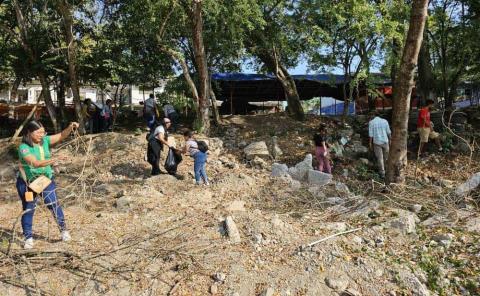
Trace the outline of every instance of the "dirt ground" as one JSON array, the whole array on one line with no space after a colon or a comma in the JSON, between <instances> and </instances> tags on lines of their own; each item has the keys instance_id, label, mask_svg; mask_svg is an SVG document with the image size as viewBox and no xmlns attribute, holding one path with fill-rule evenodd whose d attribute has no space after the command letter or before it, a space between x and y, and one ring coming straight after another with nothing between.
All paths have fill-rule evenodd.
<instances>
[{"instance_id":1,"label":"dirt ground","mask_svg":"<svg viewBox=\"0 0 480 296\"><path fill-rule=\"evenodd\" d=\"M40 201L34 219L35 249L23 251L20 221L21 207L15 192L13 169L16 160L3 141L0 186L0 295L324 295L480 295L480 217L477 205L478 191L461 200L452 194L454 188L480 169L478 154L469 164L468 156L453 153L435 154L410 164L407 185L386 188L375 175L375 166L347 156L334 158L334 182L321 188L293 182L287 178L272 178L269 167L257 169L244 159L240 146L261 140L268 142L276 135L283 154L277 161L293 166L311 152L311 136L322 123L334 134L344 128L340 122L313 116L304 123L297 123L280 114L261 116L235 116L226 119L224 125L217 129L218 139L209 139L211 151L207 168L211 183L210 187L194 185L192 158L185 157L179 168L180 179L166 174L149 178L150 167L145 160L145 134L112 133L76 138L53 151L54 155L64 155L69 159L55 168L59 195L73 240L63 243L50 213ZM231 216L240 234L240 241L236 242L227 231L224 220ZM339 235L309 247L309 243L349 230L354 232ZM350 126L358 133L362 133L363 125L351 122ZM181 135L173 135L177 146L184 144ZM411 210L417 204L421 210ZM348 185L347 192L340 184Z\"/></svg>"}]
</instances>

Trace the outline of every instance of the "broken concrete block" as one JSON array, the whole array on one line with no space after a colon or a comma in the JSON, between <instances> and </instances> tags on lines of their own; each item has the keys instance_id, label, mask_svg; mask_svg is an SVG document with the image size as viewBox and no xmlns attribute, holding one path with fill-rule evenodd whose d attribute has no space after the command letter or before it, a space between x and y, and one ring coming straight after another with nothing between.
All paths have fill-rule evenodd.
<instances>
[{"instance_id":1,"label":"broken concrete block","mask_svg":"<svg viewBox=\"0 0 480 296\"><path fill-rule=\"evenodd\" d=\"M240 234L236 225L232 217L230 216L228 216L225 220L225 225L228 235L233 243L240 243L241 241Z\"/></svg>"},{"instance_id":2,"label":"broken concrete block","mask_svg":"<svg viewBox=\"0 0 480 296\"><path fill-rule=\"evenodd\" d=\"M307 176L309 185L320 186L322 186L326 185L332 181L332 176L331 174L327 174L319 171L313 170L309 170Z\"/></svg>"}]
</instances>

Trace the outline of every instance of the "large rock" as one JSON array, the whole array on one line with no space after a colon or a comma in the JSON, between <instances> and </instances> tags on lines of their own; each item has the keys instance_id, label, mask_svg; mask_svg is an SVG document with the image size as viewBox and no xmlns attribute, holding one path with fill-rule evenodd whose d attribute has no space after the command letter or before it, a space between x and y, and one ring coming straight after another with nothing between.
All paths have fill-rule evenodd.
<instances>
[{"instance_id":1,"label":"large rock","mask_svg":"<svg viewBox=\"0 0 480 296\"><path fill-rule=\"evenodd\" d=\"M337 142L333 142L330 146L330 151L336 155L338 157L342 157L345 150L343 146L339 143Z\"/></svg>"},{"instance_id":2,"label":"large rock","mask_svg":"<svg viewBox=\"0 0 480 296\"><path fill-rule=\"evenodd\" d=\"M132 198L128 196L123 196L115 200L115 205L117 209L118 210L124 212L128 211L130 208L132 200Z\"/></svg>"},{"instance_id":3,"label":"large rock","mask_svg":"<svg viewBox=\"0 0 480 296\"><path fill-rule=\"evenodd\" d=\"M408 271L404 270L403 270L398 273L398 278L408 291L409 295L420 296L430 296L430 292L424 284L412 273Z\"/></svg>"},{"instance_id":4,"label":"large rock","mask_svg":"<svg viewBox=\"0 0 480 296\"><path fill-rule=\"evenodd\" d=\"M344 277L327 277L326 279L325 277L325 282L328 287L338 292L341 292L345 290L348 286L348 279L347 279Z\"/></svg>"},{"instance_id":5,"label":"large rock","mask_svg":"<svg viewBox=\"0 0 480 296\"><path fill-rule=\"evenodd\" d=\"M307 154L305 158L302 162L298 163L293 167L289 168L289 173L293 179L300 181L305 181L307 177L308 172L313 169L312 162L313 158L311 154Z\"/></svg>"},{"instance_id":6,"label":"large rock","mask_svg":"<svg viewBox=\"0 0 480 296\"><path fill-rule=\"evenodd\" d=\"M272 155L273 159L277 159L279 157L283 155L283 151L281 149L278 144L278 138L277 136L273 136L272 139Z\"/></svg>"},{"instance_id":7,"label":"large rock","mask_svg":"<svg viewBox=\"0 0 480 296\"><path fill-rule=\"evenodd\" d=\"M465 226L467 231L471 232L475 232L479 234L480 234L480 217L475 217L477 218L468 219Z\"/></svg>"},{"instance_id":8,"label":"large rock","mask_svg":"<svg viewBox=\"0 0 480 296\"><path fill-rule=\"evenodd\" d=\"M241 242L240 234L236 225L232 217L230 216L228 216L225 220L225 225L228 235L230 238L232 242L232 243L237 244Z\"/></svg>"},{"instance_id":9,"label":"large rock","mask_svg":"<svg viewBox=\"0 0 480 296\"><path fill-rule=\"evenodd\" d=\"M471 176L466 182L462 184L455 190L455 195L463 197L467 195L473 190L477 188L480 184L480 172L477 172L477 173Z\"/></svg>"},{"instance_id":10,"label":"large rock","mask_svg":"<svg viewBox=\"0 0 480 296\"><path fill-rule=\"evenodd\" d=\"M288 167L286 164L274 163L272 165L272 169L271 176L274 177L279 177L286 176L289 174L288 171Z\"/></svg>"},{"instance_id":11,"label":"large rock","mask_svg":"<svg viewBox=\"0 0 480 296\"><path fill-rule=\"evenodd\" d=\"M270 154L267 146L265 142L264 141L260 141L258 142L251 143L251 144L244 148L244 153L247 160L252 160L256 157L259 157L263 159L270 159Z\"/></svg>"},{"instance_id":12,"label":"large rock","mask_svg":"<svg viewBox=\"0 0 480 296\"><path fill-rule=\"evenodd\" d=\"M399 216L391 221L386 225L390 228L396 229L397 230L403 234L408 234L415 233L416 231L416 223L420 221L416 214L413 213L408 211L398 209L394 211Z\"/></svg>"},{"instance_id":13,"label":"large rock","mask_svg":"<svg viewBox=\"0 0 480 296\"><path fill-rule=\"evenodd\" d=\"M355 156L362 155L368 153L368 148L363 145L360 141L353 141L352 144L345 149L346 153L350 156Z\"/></svg>"},{"instance_id":14,"label":"large rock","mask_svg":"<svg viewBox=\"0 0 480 296\"><path fill-rule=\"evenodd\" d=\"M332 181L332 175L328 174L318 171L312 169L308 171L308 184L314 186L322 186L326 185Z\"/></svg>"}]
</instances>

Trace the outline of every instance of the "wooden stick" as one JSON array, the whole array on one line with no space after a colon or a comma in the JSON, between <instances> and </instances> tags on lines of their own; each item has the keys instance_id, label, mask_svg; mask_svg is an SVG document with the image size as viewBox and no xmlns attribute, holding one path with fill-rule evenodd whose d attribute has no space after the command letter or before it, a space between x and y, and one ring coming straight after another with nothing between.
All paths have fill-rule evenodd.
<instances>
[{"instance_id":1,"label":"wooden stick","mask_svg":"<svg viewBox=\"0 0 480 296\"><path fill-rule=\"evenodd\" d=\"M319 240L313 242L307 245L306 247L311 247L315 245L330 239L334 237L350 233L358 231L362 229L363 228L356 228L354 229L337 233L326 237Z\"/></svg>"},{"instance_id":2,"label":"wooden stick","mask_svg":"<svg viewBox=\"0 0 480 296\"><path fill-rule=\"evenodd\" d=\"M13 136L11 137L10 142L14 142L15 140L22 131L25 124L27 124L33 116L34 115L37 108L38 108L42 95L43 97L43 91L40 96L39 96L35 105L32 109L19 127L15 132Z\"/></svg>"}]
</instances>

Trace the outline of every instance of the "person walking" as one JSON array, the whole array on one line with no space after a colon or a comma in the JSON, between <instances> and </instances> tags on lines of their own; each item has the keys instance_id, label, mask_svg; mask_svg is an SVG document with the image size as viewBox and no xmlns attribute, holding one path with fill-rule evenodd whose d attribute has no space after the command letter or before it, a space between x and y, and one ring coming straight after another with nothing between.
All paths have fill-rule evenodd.
<instances>
[{"instance_id":1,"label":"person walking","mask_svg":"<svg viewBox=\"0 0 480 296\"><path fill-rule=\"evenodd\" d=\"M112 124L113 120L113 113L112 106L113 102L111 99L107 99L104 106L103 105L102 110L100 114L101 118L101 126L102 132L107 132L110 128Z\"/></svg>"},{"instance_id":2,"label":"person walking","mask_svg":"<svg viewBox=\"0 0 480 296\"><path fill-rule=\"evenodd\" d=\"M198 141L197 144L198 151L194 153L193 157L194 159L194 170L195 180L197 185L201 185L202 179L204 184L204 185L209 186L209 181L206 170L206 165L208 156L207 151L208 153L208 148L207 144L203 141Z\"/></svg>"},{"instance_id":3,"label":"person walking","mask_svg":"<svg viewBox=\"0 0 480 296\"><path fill-rule=\"evenodd\" d=\"M158 114L157 106L155 100L154 94L150 94L148 99L144 102L143 112L143 116L146 122L147 126L150 130L151 133L153 131L155 127L155 123L157 122Z\"/></svg>"},{"instance_id":4,"label":"person walking","mask_svg":"<svg viewBox=\"0 0 480 296\"><path fill-rule=\"evenodd\" d=\"M163 149L164 145L170 147L168 143L168 129L171 125L170 119L166 118L162 122L156 123L154 128L152 132L147 135L148 146L147 149L147 161L151 164L152 168L151 175L153 176L161 174L160 166L159 161L160 163L161 152Z\"/></svg>"},{"instance_id":5,"label":"person walking","mask_svg":"<svg viewBox=\"0 0 480 296\"><path fill-rule=\"evenodd\" d=\"M16 188L20 199L22 203L23 215L22 213L21 223L25 240L24 249L32 249L34 245L32 226L33 226L33 219L38 199L42 198L48 209L52 212L61 233L61 237L63 241L69 241L71 238L66 226L63 210L59 204L56 193L56 184L54 180L52 165L61 158L53 159L51 155L50 147L62 141L68 137L74 129L78 128L79 124L75 122L70 123L68 127L60 133L49 136L40 122L32 120L25 127L22 142L18 149L18 153L20 161L19 168L19 174L16 181ZM43 184L48 185L40 192L32 192L33 183L39 178L49 181Z\"/></svg>"},{"instance_id":6,"label":"person walking","mask_svg":"<svg viewBox=\"0 0 480 296\"><path fill-rule=\"evenodd\" d=\"M377 161L379 173L383 179L385 176L385 165L388 159L391 133L390 127L388 121L380 117L377 111L371 114L371 119L368 124L369 140L369 144L370 150L373 150Z\"/></svg>"},{"instance_id":7,"label":"person walking","mask_svg":"<svg viewBox=\"0 0 480 296\"><path fill-rule=\"evenodd\" d=\"M434 103L434 100L428 99L425 106L420 109L417 122L417 130L419 134L420 140L419 148L418 153L423 155L425 147L425 144L428 143L429 139L434 140L437 146L439 151L443 150L441 145L439 133L435 132L433 128L433 124L430 118L430 110Z\"/></svg>"},{"instance_id":8,"label":"person walking","mask_svg":"<svg viewBox=\"0 0 480 296\"><path fill-rule=\"evenodd\" d=\"M320 128L320 132L314 135L314 139L315 149L314 153L316 157L318 164L317 170L318 170L325 173L331 174L332 172L330 160L329 155L329 151L327 145L327 135L326 130L324 127Z\"/></svg>"},{"instance_id":9,"label":"person walking","mask_svg":"<svg viewBox=\"0 0 480 296\"><path fill-rule=\"evenodd\" d=\"M178 126L179 116L174 107L169 103L164 103L163 105L163 109L165 117L170 119L172 123L172 129L175 133L176 131Z\"/></svg>"}]
</instances>

